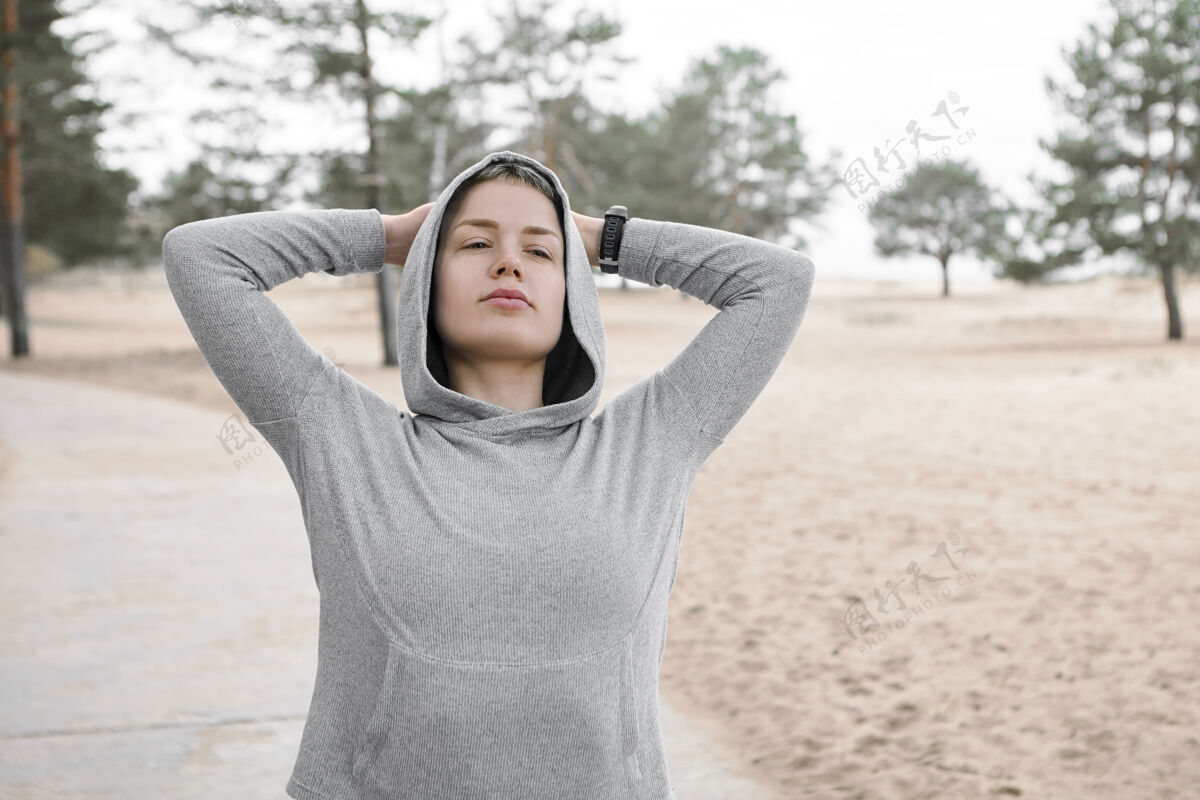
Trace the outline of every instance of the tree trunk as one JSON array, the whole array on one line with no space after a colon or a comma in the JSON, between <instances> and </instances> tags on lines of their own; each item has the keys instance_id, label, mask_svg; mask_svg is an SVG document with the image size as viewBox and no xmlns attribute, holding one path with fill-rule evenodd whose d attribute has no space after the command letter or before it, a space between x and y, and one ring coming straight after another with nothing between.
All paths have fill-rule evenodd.
<instances>
[{"instance_id":1,"label":"tree trunk","mask_svg":"<svg viewBox=\"0 0 1200 800\"><path fill-rule=\"evenodd\" d=\"M1174 265L1160 265L1160 272L1168 316L1168 340L1182 340L1183 336L1182 322L1175 285L1174 272Z\"/></svg>"},{"instance_id":2,"label":"tree trunk","mask_svg":"<svg viewBox=\"0 0 1200 800\"><path fill-rule=\"evenodd\" d=\"M948 258L942 258L941 260L943 282L942 295L944 297L948 297L950 293L948 277Z\"/></svg>"},{"instance_id":3,"label":"tree trunk","mask_svg":"<svg viewBox=\"0 0 1200 800\"><path fill-rule=\"evenodd\" d=\"M552 171L557 171L557 160L555 134L556 119L558 112L559 101L557 98L549 103L549 113L544 121L543 132L543 141L544 165Z\"/></svg>"},{"instance_id":4,"label":"tree trunk","mask_svg":"<svg viewBox=\"0 0 1200 800\"><path fill-rule=\"evenodd\" d=\"M357 0L357 20L361 49L361 75L365 102L368 143L364 176L367 188L367 207L382 211L383 176L380 171L378 125L375 108L376 87L373 79L368 40L369 17L364 0ZM376 275L376 282L385 366L398 366L397 337L397 311L393 301L395 283L391 265L386 264Z\"/></svg>"},{"instance_id":5,"label":"tree trunk","mask_svg":"<svg viewBox=\"0 0 1200 800\"><path fill-rule=\"evenodd\" d=\"M3 281L3 313L9 318L10 336L10 354L15 357L27 357L30 353L27 316L25 304L26 282L23 206L23 180L20 147L19 102L20 95L16 75L15 37L19 27L17 0L5 0L3 30L5 41L3 56L5 83L3 90L3 138L4 142L3 215L4 236L0 238L0 275Z\"/></svg>"},{"instance_id":6,"label":"tree trunk","mask_svg":"<svg viewBox=\"0 0 1200 800\"><path fill-rule=\"evenodd\" d=\"M448 121L452 116L451 110L454 102L452 94L444 106L439 109L434 129L434 142L427 189L427 195L430 202L436 201L445 186L445 174L447 165ZM437 24L439 51L439 73L438 86L445 86L447 69L443 38L443 23L446 15L445 0L443 0Z\"/></svg>"}]
</instances>

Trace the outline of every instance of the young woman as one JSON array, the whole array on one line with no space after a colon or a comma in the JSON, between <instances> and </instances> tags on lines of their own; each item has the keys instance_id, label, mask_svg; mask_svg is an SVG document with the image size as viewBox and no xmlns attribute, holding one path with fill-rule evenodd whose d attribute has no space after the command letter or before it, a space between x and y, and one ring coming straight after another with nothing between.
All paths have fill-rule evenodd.
<instances>
[{"instance_id":1,"label":"young woman","mask_svg":"<svg viewBox=\"0 0 1200 800\"><path fill-rule=\"evenodd\" d=\"M370 209L251 213L190 223L171 230L163 241L166 274L180 310L212 369L247 418L280 455L298 491L321 600L318 670L300 751L286 791L299 800L362 798L552 800L673 799L657 713L657 685L687 497L698 470L757 397L785 355L805 314L814 278L814 264L796 251L753 238L699 226L630 217L619 239L618 274L653 286L670 285L721 310L668 365L623 391L593 417L604 380L605 337L591 265L598 264L602 220L575 213L556 174L531 157L500 150L458 174L435 202L396 216ZM316 352L264 292L288 279L319 270L337 275L381 270L385 262L404 265L399 294L399 352L407 411L399 409Z\"/></svg>"}]
</instances>

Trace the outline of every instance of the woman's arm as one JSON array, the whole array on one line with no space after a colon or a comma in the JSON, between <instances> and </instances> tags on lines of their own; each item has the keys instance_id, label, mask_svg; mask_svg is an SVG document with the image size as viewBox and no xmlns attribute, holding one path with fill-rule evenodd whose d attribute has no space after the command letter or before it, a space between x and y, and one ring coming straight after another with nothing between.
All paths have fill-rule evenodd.
<instances>
[{"instance_id":1,"label":"woman's arm","mask_svg":"<svg viewBox=\"0 0 1200 800\"><path fill-rule=\"evenodd\" d=\"M434 206L433 201L419 206L404 214L396 215L382 215L386 241L385 263L404 266L412 244L419 229Z\"/></svg>"},{"instance_id":2,"label":"woman's arm","mask_svg":"<svg viewBox=\"0 0 1200 800\"><path fill-rule=\"evenodd\" d=\"M296 415L325 358L312 347L265 292L290 279L315 271L339 275L380 271L386 261L403 257L429 208L420 207L405 215L381 215L376 209L257 212L190 222L170 230L163 239L164 268L171 293L204 357L233 400L253 425Z\"/></svg>"},{"instance_id":3,"label":"woman's arm","mask_svg":"<svg viewBox=\"0 0 1200 800\"><path fill-rule=\"evenodd\" d=\"M654 286L668 285L721 310L662 371L691 407L699 431L718 444L744 415L779 366L793 340L807 309L815 274L814 262L795 250L748 236L700 226L632 217L624 225L618 260L619 275ZM592 264L597 264L602 219L575 215Z\"/></svg>"}]
</instances>

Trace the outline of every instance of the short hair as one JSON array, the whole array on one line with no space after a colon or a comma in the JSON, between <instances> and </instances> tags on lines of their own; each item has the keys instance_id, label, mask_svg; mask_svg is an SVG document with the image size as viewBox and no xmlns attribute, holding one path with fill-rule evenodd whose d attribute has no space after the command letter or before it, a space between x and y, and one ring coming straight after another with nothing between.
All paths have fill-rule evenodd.
<instances>
[{"instance_id":1,"label":"short hair","mask_svg":"<svg viewBox=\"0 0 1200 800\"><path fill-rule=\"evenodd\" d=\"M538 190L553 202L560 228L563 229L563 210L561 201L550 182L542 173L526 164L502 161L490 164L465 180L455 191L449 201L439 230L438 247L439 252L444 242L454 217L457 213L466 194L471 188L487 181L502 180L511 183L525 184Z\"/></svg>"}]
</instances>

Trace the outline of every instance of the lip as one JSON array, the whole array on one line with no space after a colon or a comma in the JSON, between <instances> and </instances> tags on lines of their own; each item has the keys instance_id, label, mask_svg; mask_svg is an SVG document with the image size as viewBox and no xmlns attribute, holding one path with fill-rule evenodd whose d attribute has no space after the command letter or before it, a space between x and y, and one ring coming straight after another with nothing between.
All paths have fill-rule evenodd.
<instances>
[{"instance_id":1,"label":"lip","mask_svg":"<svg viewBox=\"0 0 1200 800\"><path fill-rule=\"evenodd\" d=\"M525 294L519 290L506 288L497 288L482 299L482 301L488 301L500 298L505 298L518 300L523 302L525 306L531 306ZM511 307L521 307L513 303L505 303L497 302L492 305Z\"/></svg>"}]
</instances>

